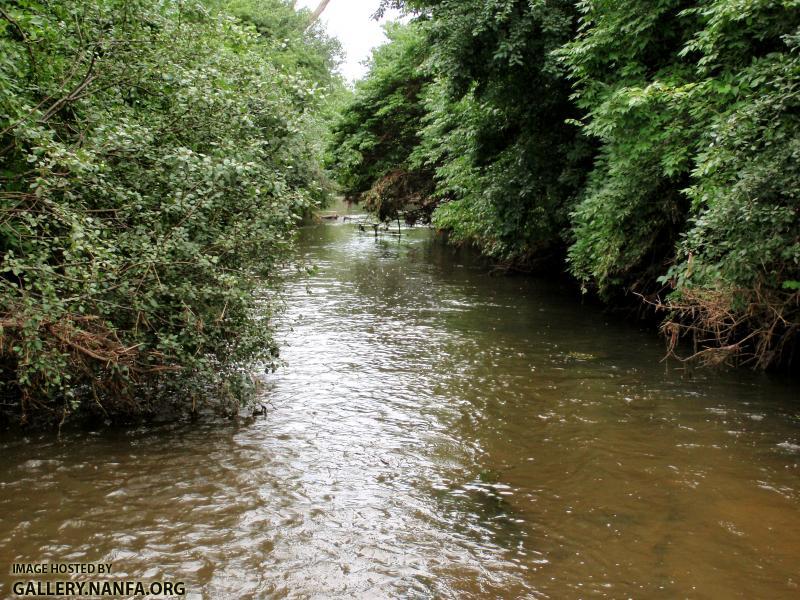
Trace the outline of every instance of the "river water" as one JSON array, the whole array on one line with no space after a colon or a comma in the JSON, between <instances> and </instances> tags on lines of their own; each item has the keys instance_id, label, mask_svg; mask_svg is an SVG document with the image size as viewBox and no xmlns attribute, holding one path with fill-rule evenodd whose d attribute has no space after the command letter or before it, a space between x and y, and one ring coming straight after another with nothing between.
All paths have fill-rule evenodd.
<instances>
[{"instance_id":1,"label":"river water","mask_svg":"<svg viewBox=\"0 0 800 600\"><path fill-rule=\"evenodd\" d=\"M311 227L302 232L298 254L318 271L289 281L279 334L286 366L266 378L267 415L252 421L81 434L59 444L52 436L5 439L0 446L0 597L11 594L11 562L111 562L114 579L183 580L191 598L800 598L800 408L795 385L748 373L683 373L662 362L663 344L656 334L613 320L554 285L533 279L494 277L474 261L434 241L426 229L405 230L401 236L360 231L351 223Z\"/></svg>"}]
</instances>

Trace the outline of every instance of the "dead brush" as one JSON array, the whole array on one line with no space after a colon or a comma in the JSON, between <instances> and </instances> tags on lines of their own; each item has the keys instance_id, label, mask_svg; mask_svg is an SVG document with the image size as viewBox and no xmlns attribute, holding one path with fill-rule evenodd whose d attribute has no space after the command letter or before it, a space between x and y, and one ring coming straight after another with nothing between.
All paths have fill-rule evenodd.
<instances>
[{"instance_id":1,"label":"dead brush","mask_svg":"<svg viewBox=\"0 0 800 600\"><path fill-rule=\"evenodd\" d=\"M180 371L179 367L167 363L165 355L156 351L142 352L141 344L127 345L99 317L87 315L67 315L56 321L39 323L35 332L31 332L28 321L21 315L6 313L0 317L0 358L9 364L24 365L29 358L14 350L24 346L33 334L49 352L62 354L66 371L74 374L84 383L88 393L102 413L108 414L102 398L113 398L115 411L123 406L128 410L136 410L138 402L130 387L147 378L166 373ZM46 400L50 396L44 381L34 380L19 388L20 422L26 422L29 410L62 413L62 422L70 411L69 402L55 403Z\"/></svg>"},{"instance_id":2,"label":"dead brush","mask_svg":"<svg viewBox=\"0 0 800 600\"><path fill-rule=\"evenodd\" d=\"M644 299L649 304L668 315L660 328L666 339L667 356L683 363L692 363L704 366L739 365L764 370L793 362L794 340L800 327L800 292L776 290L760 284L750 289L682 289L680 297L662 301L658 299ZM690 354L683 354L681 341L688 338L693 348Z\"/></svg>"}]
</instances>

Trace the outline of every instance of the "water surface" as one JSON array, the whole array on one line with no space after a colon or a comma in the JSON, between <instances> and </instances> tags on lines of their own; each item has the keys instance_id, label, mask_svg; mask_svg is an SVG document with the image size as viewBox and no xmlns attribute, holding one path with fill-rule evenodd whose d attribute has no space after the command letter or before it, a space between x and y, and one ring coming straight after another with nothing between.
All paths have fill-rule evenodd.
<instances>
[{"instance_id":1,"label":"water surface","mask_svg":"<svg viewBox=\"0 0 800 600\"><path fill-rule=\"evenodd\" d=\"M0 447L0 596L10 593L10 562L114 562L115 577L183 580L192 598L800 598L800 422L796 386L748 373L686 375L662 363L663 344L656 335L613 320L554 285L531 279L493 277L477 263L433 241L428 230L405 230L402 237L363 232L349 222L304 229L298 257L319 267L316 273L291 279L279 334L286 366L267 378L263 395L269 414L251 423L167 427L75 436L65 445L52 438L8 439Z\"/></svg>"}]
</instances>

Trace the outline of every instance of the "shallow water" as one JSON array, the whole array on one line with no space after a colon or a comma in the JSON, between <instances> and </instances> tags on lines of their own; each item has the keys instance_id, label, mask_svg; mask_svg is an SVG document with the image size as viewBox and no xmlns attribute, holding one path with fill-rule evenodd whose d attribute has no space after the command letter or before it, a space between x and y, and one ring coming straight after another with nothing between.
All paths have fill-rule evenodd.
<instances>
[{"instance_id":1,"label":"shallow water","mask_svg":"<svg viewBox=\"0 0 800 600\"><path fill-rule=\"evenodd\" d=\"M532 279L491 277L481 266L432 240L427 229L404 230L402 237L361 232L352 224L332 224L304 229L298 254L319 271L290 280L280 334L286 366L267 378L263 397L269 413L251 423L159 428L74 436L67 445L48 437L3 440L0 477L0 596L10 595L11 562L113 562L115 578L182 580L191 598L796 598L800 596L800 419L796 385L748 373L682 373L662 363L663 344L656 335L613 320L554 285Z\"/></svg>"}]
</instances>

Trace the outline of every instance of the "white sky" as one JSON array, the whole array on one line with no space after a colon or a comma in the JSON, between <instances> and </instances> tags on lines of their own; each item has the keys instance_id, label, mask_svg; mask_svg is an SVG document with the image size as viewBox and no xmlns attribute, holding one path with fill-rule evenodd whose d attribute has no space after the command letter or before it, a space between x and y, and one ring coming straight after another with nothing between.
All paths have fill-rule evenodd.
<instances>
[{"instance_id":1,"label":"white sky","mask_svg":"<svg viewBox=\"0 0 800 600\"><path fill-rule=\"evenodd\" d=\"M380 24L371 18L380 4L380 0L331 0L321 18L329 34L341 41L346 55L340 70L349 82L358 79L366 73L366 69L361 63L369 58L372 48L386 41ZM296 6L314 10L318 4L318 0L299 0ZM398 12L387 12L382 22L398 18Z\"/></svg>"}]
</instances>

